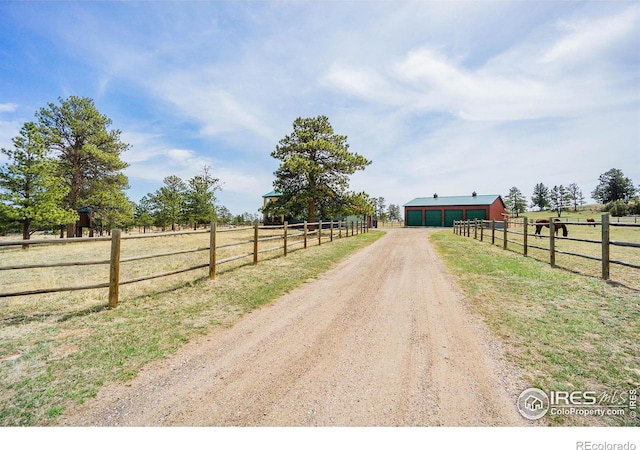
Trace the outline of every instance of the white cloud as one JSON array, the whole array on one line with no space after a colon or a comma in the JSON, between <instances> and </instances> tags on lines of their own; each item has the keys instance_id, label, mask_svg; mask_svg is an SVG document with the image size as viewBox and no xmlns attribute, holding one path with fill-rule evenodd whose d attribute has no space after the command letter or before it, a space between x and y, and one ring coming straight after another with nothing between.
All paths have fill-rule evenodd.
<instances>
[{"instance_id":1,"label":"white cloud","mask_svg":"<svg viewBox=\"0 0 640 450\"><path fill-rule=\"evenodd\" d=\"M18 106L17 104L13 103L0 103L0 113L8 112L12 112L16 110Z\"/></svg>"},{"instance_id":2,"label":"white cloud","mask_svg":"<svg viewBox=\"0 0 640 450\"><path fill-rule=\"evenodd\" d=\"M638 27L638 21L640 17L640 7L636 6L614 15L592 19L571 20L563 19L558 22L558 29L564 34L539 57L540 62L546 64L558 62L563 65L571 64L577 61L591 60L595 57L599 57L608 49L625 38Z\"/></svg>"},{"instance_id":3,"label":"white cloud","mask_svg":"<svg viewBox=\"0 0 640 450\"><path fill-rule=\"evenodd\" d=\"M56 21L42 18L33 25L64 47L61 52L73 71L128 122L122 139L133 147L122 156L132 165L127 170L133 185L157 190L165 176L175 174L187 180L207 163L225 184L220 198L248 206L270 189L275 162L267 156L298 116L327 115L337 133L348 135L351 149L373 160L372 166L354 176L352 187L387 197L388 202L401 203L422 194L504 193L515 183L526 195L535 182L560 183L593 179L616 164L638 183L637 153L640 145L637 129L640 102L638 45L640 9L635 2L406 2L329 2L169 3L98 5L68 8ZM0 112L12 110L9 103L0 105ZM234 210L251 208L227 204Z\"/></svg>"},{"instance_id":4,"label":"white cloud","mask_svg":"<svg viewBox=\"0 0 640 450\"><path fill-rule=\"evenodd\" d=\"M211 72L202 69L178 71L161 77L161 79L152 84L152 88L158 96L178 108L181 114L201 124L201 132L205 135L215 135L236 132L249 132L268 139L273 138L270 128L265 125L257 113L258 107L250 104L246 105L230 91L220 87L220 82Z\"/></svg>"},{"instance_id":5,"label":"white cloud","mask_svg":"<svg viewBox=\"0 0 640 450\"><path fill-rule=\"evenodd\" d=\"M361 67L334 64L321 79L325 85L351 97L375 104L402 108L409 114L436 112L445 112L465 120L512 121L528 120L552 117L578 117L608 108L640 102L640 92L637 88L637 70L634 81L630 81L628 71L618 72L602 60L601 53L614 45L627 43L635 37L640 8L633 8L622 13L576 22L565 21L565 27L572 23L570 33L563 32L542 42L527 39L516 43L490 58L483 65L467 67L465 59L458 56L450 56L433 45L423 45L383 64ZM629 82L635 83L636 89L629 90ZM583 64L579 71L575 65L578 60Z\"/></svg>"}]
</instances>

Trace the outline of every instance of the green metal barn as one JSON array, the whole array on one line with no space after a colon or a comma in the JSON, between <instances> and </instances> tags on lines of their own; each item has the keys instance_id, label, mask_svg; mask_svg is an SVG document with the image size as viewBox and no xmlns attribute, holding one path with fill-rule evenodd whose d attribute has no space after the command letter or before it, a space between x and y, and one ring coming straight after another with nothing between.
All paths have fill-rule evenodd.
<instances>
[{"instance_id":1,"label":"green metal barn","mask_svg":"<svg viewBox=\"0 0 640 450\"><path fill-rule=\"evenodd\" d=\"M445 196L441 197L436 194L431 197L417 197L404 205L404 220L405 226L452 227L455 220L470 220L477 219L502 221L506 215L506 207L500 195L478 195L474 192L471 196Z\"/></svg>"}]
</instances>

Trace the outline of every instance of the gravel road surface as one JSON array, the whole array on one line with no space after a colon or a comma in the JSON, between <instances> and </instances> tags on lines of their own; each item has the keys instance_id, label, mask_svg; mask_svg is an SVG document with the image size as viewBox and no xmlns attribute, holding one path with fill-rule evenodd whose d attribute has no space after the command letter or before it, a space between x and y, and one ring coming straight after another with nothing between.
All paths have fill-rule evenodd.
<instances>
[{"instance_id":1,"label":"gravel road surface","mask_svg":"<svg viewBox=\"0 0 640 450\"><path fill-rule=\"evenodd\" d=\"M70 412L60 424L68 426L441 426L522 426L528 424L516 411L516 397L522 389L516 371L505 362L501 345L467 306L464 296L454 283L429 242L429 229L390 229L383 238L345 259L335 268L264 307L242 317L230 328L221 328L181 349L176 355L145 367L136 378L124 385L105 385L96 398Z\"/></svg>"}]
</instances>

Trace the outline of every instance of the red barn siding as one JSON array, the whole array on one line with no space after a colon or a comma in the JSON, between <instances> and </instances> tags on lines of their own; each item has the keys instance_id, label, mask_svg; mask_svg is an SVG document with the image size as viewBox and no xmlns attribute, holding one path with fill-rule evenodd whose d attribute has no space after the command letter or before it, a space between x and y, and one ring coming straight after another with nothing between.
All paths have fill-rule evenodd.
<instances>
[{"instance_id":1,"label":"red barn siding","mask_svg":"<svg viewBox=\"0 0 640 450\"><path fill-rule=\"evenodd\" d=\"M424 206L405 206L404 209L405 210L404 215L405 224L408 224L407 211L422 211L422 225L425 225L425 211L439 210L441 213L441 224L444 224L445 216L445 211L454 210L462 210L463 214L463 220L467 220L467 210L485 210L485 215L487 220L491 220L502 221L506 212L505 206L500 196L498 197L491 204L485 205L458 205L452 204L446 205Z\"/></svg>"}]
</instances>

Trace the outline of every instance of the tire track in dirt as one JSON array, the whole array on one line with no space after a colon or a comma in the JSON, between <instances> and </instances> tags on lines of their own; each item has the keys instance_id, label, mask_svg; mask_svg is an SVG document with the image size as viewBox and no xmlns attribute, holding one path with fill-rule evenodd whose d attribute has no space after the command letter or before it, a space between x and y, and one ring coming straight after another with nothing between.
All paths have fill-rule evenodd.
<instances>
[{"instance_id":1,"label":"tire track in dirt","mask_svg":"<svg viewBox=\"0 0 640 450\"><path fill-rule=\"evenodd\" d=\"M189 344L171 358L151 364L127 385L110 385L63 420L61 425L127 426L335 426L526 425L514 406L519 386L515 372L501 358L500 344L491 336L478 318L471 314L428 241L427 229L395 229L367 248L358 251L319 278L238 320L231 328L215 330L206 339Z\"/></svg>"}]
</instances>

